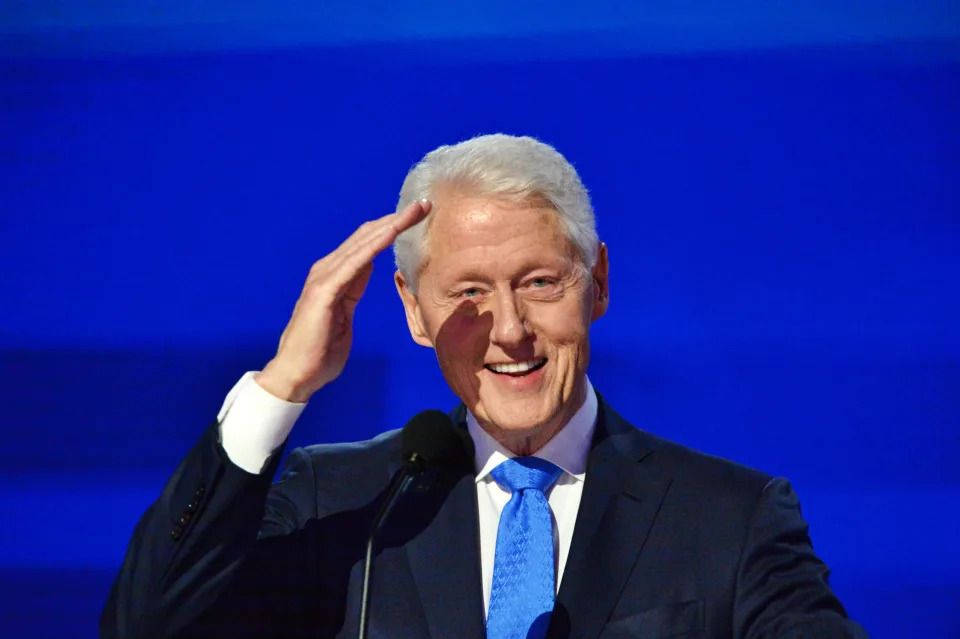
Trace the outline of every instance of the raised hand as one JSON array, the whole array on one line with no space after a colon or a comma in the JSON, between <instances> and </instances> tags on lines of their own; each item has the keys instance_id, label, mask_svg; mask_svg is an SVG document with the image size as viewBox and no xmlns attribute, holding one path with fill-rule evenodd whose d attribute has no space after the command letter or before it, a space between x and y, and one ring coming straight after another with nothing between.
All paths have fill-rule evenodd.
<instances>
[{"instance_id":1,"label":"raised hand","mask_svg":"<svg viewBox=\"0 0 960 639\"><path fill-rule=\"evenodd\" d=\"M273 395L289 401L304 402L316 391L337 377L342 371L350 353L354 311L367 286L372 270L374 257L393 243L397 235L419 222L430 212L431 202L425 200L411 204L400 211L363 224L335 250L312 266L289 322L281 337L277 354L256 377L258 384Z\"/></svg>"}]
</instances>

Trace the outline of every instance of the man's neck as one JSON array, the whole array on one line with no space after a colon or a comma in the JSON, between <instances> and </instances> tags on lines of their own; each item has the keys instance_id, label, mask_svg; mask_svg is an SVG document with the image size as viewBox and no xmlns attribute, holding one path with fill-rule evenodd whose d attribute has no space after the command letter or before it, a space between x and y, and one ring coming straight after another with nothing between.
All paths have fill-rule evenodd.
<instances>
[{"instance_id":1,"label":"man's neck","mask_svg":"<svg viewBox=\"0 0 960 639\"><path fill-rule=\"evenodd\" d=\"M478 425L504 448L511 453L518 456L525 456L534 455L564 429L571 420L582 408L587 398L588 390L592 393L592 387L584 375L571 398L561 408L559 412L546 423L526 431L521 432L504 430L489 422L484 422L474 419Z\"/></svg>"}]
</instances>

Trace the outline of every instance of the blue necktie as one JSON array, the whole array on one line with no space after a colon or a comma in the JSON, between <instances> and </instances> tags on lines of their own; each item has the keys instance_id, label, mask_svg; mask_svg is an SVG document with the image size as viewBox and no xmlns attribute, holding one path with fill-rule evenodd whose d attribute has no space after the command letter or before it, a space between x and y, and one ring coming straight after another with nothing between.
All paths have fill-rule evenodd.
<instances>
[{"instance_id":1,"label":"blue necktie","mask_svg":"<svg viewBox=\"0 0 960 639\"><path fill-rule=\"evenodd\" d=\"M487 621L487 639L541 639L546 633L555 598L555 570L552 517L545 492L554 484L562 472L560 468L545 460L534 457L516 457L502 463L492 470L491 475L500 486L511 491L512 495L502 512L498 528L491 593Z\"/></svg>"}]
</instances>

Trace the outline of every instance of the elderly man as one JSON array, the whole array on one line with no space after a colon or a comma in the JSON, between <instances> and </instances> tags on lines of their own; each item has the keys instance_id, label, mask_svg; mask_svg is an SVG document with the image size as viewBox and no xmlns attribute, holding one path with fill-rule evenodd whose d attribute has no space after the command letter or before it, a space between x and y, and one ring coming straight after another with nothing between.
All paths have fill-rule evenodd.
<instances>
[{"instance_id":1,"label":"elderly man","mask_svg":"<svg viewBox=\"0 0 960 639\"><path fill-rule=\"evenodd\" d=\"M446 381L463 403L451 416L475 443L473 462L445 472L435 489L405 495L386 522L375 562L369 636L408 638L674 637L746 638L862 636L827 585L827 568L813 552L795 495L786 481L673 444L632 427L596 394L587 377L590 325L608 309L607 247L598 241L589 197L573 167L551 147L530 138L490 135L434 150L409 172L395 213L363 225L335 251L313 265L275 356L258 374L245 376L230 393L219 417L177 469L160 498L141 519L101 619L101 635L110 637L201 636L347 637L356 635L365 538L401 458L397 431L364 443L294 449L279 483L271 484L285 439L308 399L336 379L349 358L354 310L365 290L375 255L394 243L397 267L395 281L413 340L434 349Z\"/></svg>"}]
</instances>

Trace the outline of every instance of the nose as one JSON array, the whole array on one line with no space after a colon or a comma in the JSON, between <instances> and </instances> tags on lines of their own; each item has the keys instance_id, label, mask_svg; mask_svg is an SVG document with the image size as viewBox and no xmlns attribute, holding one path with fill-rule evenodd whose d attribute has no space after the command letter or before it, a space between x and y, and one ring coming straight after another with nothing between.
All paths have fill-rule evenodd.
<instances>
[{"instance_id":1,"label":"nose","mask_svg":"<svg viewBox=\"0 0 960 639\"><path fill-rule=\"evenodd\" d=\"M528 335L523 305L517 301L514 294L510 293L496 295L494 304L492 305L493 315L493 324L491 330L490 339L493 343L503 346L519 345Z\"/></svg>"}]
</instances>

